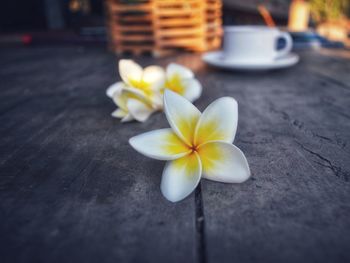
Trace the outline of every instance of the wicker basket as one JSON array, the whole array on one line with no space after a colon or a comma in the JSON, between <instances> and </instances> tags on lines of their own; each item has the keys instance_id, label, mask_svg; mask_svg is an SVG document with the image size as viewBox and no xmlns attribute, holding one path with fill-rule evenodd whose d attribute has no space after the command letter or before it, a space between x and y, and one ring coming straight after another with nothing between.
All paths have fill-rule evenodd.
<instances>
[{"instance_id":1,"label":"wicker basket","mask_svg":"<svg viewBox=\"0 0 350 263\"><path fill-rule=\"evenodd\" d=\"M128 0L107 0L109 36L110 48L118 54L128 52L137 55L147 52L156 56L160 56L168 54L180 49L184 50L199 51L205 51L215 49L219 47L221 43L222 28L221 11L221 0L215 0Z\"/></svg>"}]
</instances>

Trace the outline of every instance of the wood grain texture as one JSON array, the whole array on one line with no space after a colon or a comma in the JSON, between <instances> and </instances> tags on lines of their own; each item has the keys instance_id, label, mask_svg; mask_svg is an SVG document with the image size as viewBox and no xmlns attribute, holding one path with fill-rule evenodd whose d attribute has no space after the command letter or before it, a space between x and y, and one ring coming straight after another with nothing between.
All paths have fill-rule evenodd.
<instances>
[{"instance_id":1,"label":"wood grain texture","mask_svg":"<svg viewBox=\"0 0 350 263\"><path fill-rule=\"evenodd\" d=\"M112 55L100 50L94 50L87 52L83 49L65 48L50 48L37 50L16 50L1 53L7 59L8 67L1 67L1 78L14 86L2 85L2 101L9 99L15 101L21 91L34 87L27 92L33 100L0 114L1 126L0 241L0 262L156 262L193 262L196 256L195 239L195 202L193 197L175 205L165 200L161 195L159 187L163 163L149 160L135 153L127 141L130 136L166 125L165 117L159 114L146 124L136 124L123 125L109 116L115 105L105 96L106 87L117 79L115 61ZM30 59L17 63L18 58L29 53L35 53L39 56L34 62Z\"/></svg>"},{"instance_id":2,"label":"wood grain texture","mask_svg":"<svg viewBox=\"0 0 350 263\"><path fill-rule=\"evenodd\" d=\"M195 104L201 111L214 99L224 96L234 96L239 104L239 124L235 144L245 152L254 176L244 184L230 185L203 180L196 192L182 202L172 204L162 197L159 187L163 162L151 160L136 153L126 142L131 136L153 129L169 127L163 114L156 114L145 123L122 124L109 116L115 106L105 95L105 88L118 79L115 57L99 48L55 47L1 49L0 72L0 255L0 262L244 262L350 262L350 147L350 79L349 74L350 60L340 54L304 53L300 64L288 70L258 73L246 73L218 71L203 64L198 55L186 54L157 60L150 58L136 59L144 66L155 63L164 66L175 61L191 68L204 86L203 95Z\"/></svg>"},{"instance_id":3,"label":"wood grain texture","mask_svg":"<svg viewBox=\"0 0 350 263\"><path fill-rule=\"evenodd\" d=\"M240 185L225 185L208 181L202 182L208 262L350 262L350 224L350 187L349 183L350 175L350 122L347 116L350 105L350 89L349 60L329 58L314 54L303 54L301 63L297 67L284 71L269 74L253 75L232 74L217 72L211 78L212 88L207 88L204 98L211 98L225 94L235 97L239 104L239 118L238 133L235 144L245 152L250 164L253 176L249 181Z\"/></svg>"}]
</instances>

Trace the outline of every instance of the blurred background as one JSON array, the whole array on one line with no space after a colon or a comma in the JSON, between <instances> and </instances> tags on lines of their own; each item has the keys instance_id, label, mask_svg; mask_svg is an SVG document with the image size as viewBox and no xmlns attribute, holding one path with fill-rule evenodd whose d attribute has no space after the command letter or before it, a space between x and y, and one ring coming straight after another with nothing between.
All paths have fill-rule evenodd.
<instances>
[{"instance_id":1,"label":"blurred background","mask_svg":"<svg viewBox=\"0 0 350 263\"><path fill-rule=\"evenodd\" d=\"M29 262L183 262L323 262L327 263L350 262L350 161L350 75L349 28L350 0L57 0L1 0L0 5L0 238L0 263ZM203 86L203 94L196 104L200 110L218 97L234 96L240 104L239 132L235 142L247 156L252 169L252 179L243 185L203 182L191 197L175 205L166 201L159 190L160 176L164 164L140 156L128 144L128 138L158 128L169 127L163 114L157 114L144 124L121 124L109 115L117 107L105 94L106 88L120 79L117 72L117 58L131 55L140 65L166 65L173 62L189 67ZM264 25L290 32L293 40L294 53L301 56L301 63L288 70L247 74L239 71L234 73L206 68L200 53L221 48L224 25ZM199 54L185 53L177 56L178 52L195 52ZM176 52L176 56L165 57Z\"/></svg>"},{"instance_id":2,"label":"blurred background","mask_svg":"<svg viewBox=\"0 0 350 263\"><path fill-rule=\"evenodd\" d=\"M323 46L338 48L349 47L349 0L312 0L308 1L272 0L206 0L200 1L112 0L2 0L0 11L0 45L73 44L95 44L108 46L110 50L119 53L131 53L135 55L146 53L160 56L174 50L182 49L196 51L204 51L220 48L220 42L222 34L222 25L260 24L285 28L292 33L296 48L316 48Z\"/></svg>"}]
</instances>

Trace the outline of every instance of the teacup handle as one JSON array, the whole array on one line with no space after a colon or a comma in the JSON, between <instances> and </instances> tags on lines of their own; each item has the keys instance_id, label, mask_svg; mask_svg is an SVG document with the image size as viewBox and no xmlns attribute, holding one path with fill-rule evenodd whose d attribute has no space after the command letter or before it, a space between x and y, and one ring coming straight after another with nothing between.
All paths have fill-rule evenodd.
<instances>
[{"instance_id":1,"label":"teacup handle","mask_svg":"<svg viewBox=\"0 0 350 263\"><path fill-rule=\"evenodd\" d=\"M292 39L289 33L285 32L280 32L280 33L277 38L281 38L285 39L285 43L286 43L285 47L281 49L276 51L276 58L281 57L287 54L291 51L293 43Z\"/></svg>"}]
</instances>

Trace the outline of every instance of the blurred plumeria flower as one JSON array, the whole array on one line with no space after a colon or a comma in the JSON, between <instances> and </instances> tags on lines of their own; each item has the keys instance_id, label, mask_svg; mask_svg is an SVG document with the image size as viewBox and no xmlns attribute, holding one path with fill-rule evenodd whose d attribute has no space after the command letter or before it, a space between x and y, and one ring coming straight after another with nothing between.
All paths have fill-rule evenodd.
<instances>
[{"instance_id":1,"label":"blurred plumeria flower","mask_svg":"<svg viewBox=\"0 0 350 263\"><path fill-rule=\"evenodd\" d=\"M111 115L117 118L121 118L121 122L127 122L132 120L136 120L142 122L146 121L152 113L156 111L156 107L152 103L142 92L139 92L127 87L123 82L118 82L111 86L107 91L107 95L109 95L113 100L118 107ZM112 94L111 89L113 92Z\"/></svg>"},{"instance_id":2,"label":"blurred plumeria flower","mask_svg":"<svg viewBox=\"0 0 350 263\"><path fill-rule=\"evenodd\" d=\"M194 75L192 71L185 67L174 63L172 63L167 66L166 71L166 80L164 85L164 89L168 89L179 94L187 99L192 102L199 98L202 92L202 87L198 80L194 78Z\"/></svg>"},{"instance_id":3,"label":"blurred plumeria flower","mask_svg":"<svg viewBox=\"0 0 350 263\"><path fill-rule=\"evenodd\" d=\"M162 97L160 93L164 82L165 74L164 70L160 67L156 66L149 66L144 69L134 61L123 59L119 61L119 71L122 81L111 85L107 90L107 96L111 97L118 107L118 109L112 113L113 117L121 118L123 123L124 122L135 120L142 122L148 119L152 113L162 108Z\"/></svg>"},{"instance_id":4,"label":"blurred plumeria flower","mask_svg":"<svg viewBox=\"0 0 350 263\"><path fill-rule=\"evenodd\" d=\"M180 201L189 195L196 187L200 181L201 177L212 180L227 183L241 183L247 180L250 176L250 170L246 158L241 150L232 144L236 133L238 118L238 108L237 103L233 98L227 97L220 98L209 105L202 114L196 107L183 97L169 90L165 90L164 99L164 108L166 116L171 128L150 131L131 138L129 142L134 149L144 155L155 159L168 161L163 172L161 184L161 190L164 196L169 200L173 202Z\"/></svg>"},{"instance_id":5,"label":"blurred plumeria flower","mask_svg":"<svg viewBox=\"0 0 350 263\"><path fill-rule=\"evenodd\" d=\"M163 109L163 93L166 88L178 93L192 102L200 97L202 90L201 84L195 79L192 71L183 66L173 63L168 66L165 72L160 66L150 66L143 69L140 65L131 60L123 59L119 61L119 71L122 81L111 85L107 90L107 96L111 97L119 108L111 114L114 117L121 118L123 122L134 120L143 122L147 120L152 113Z\"/></svg>"}]
</instances>

